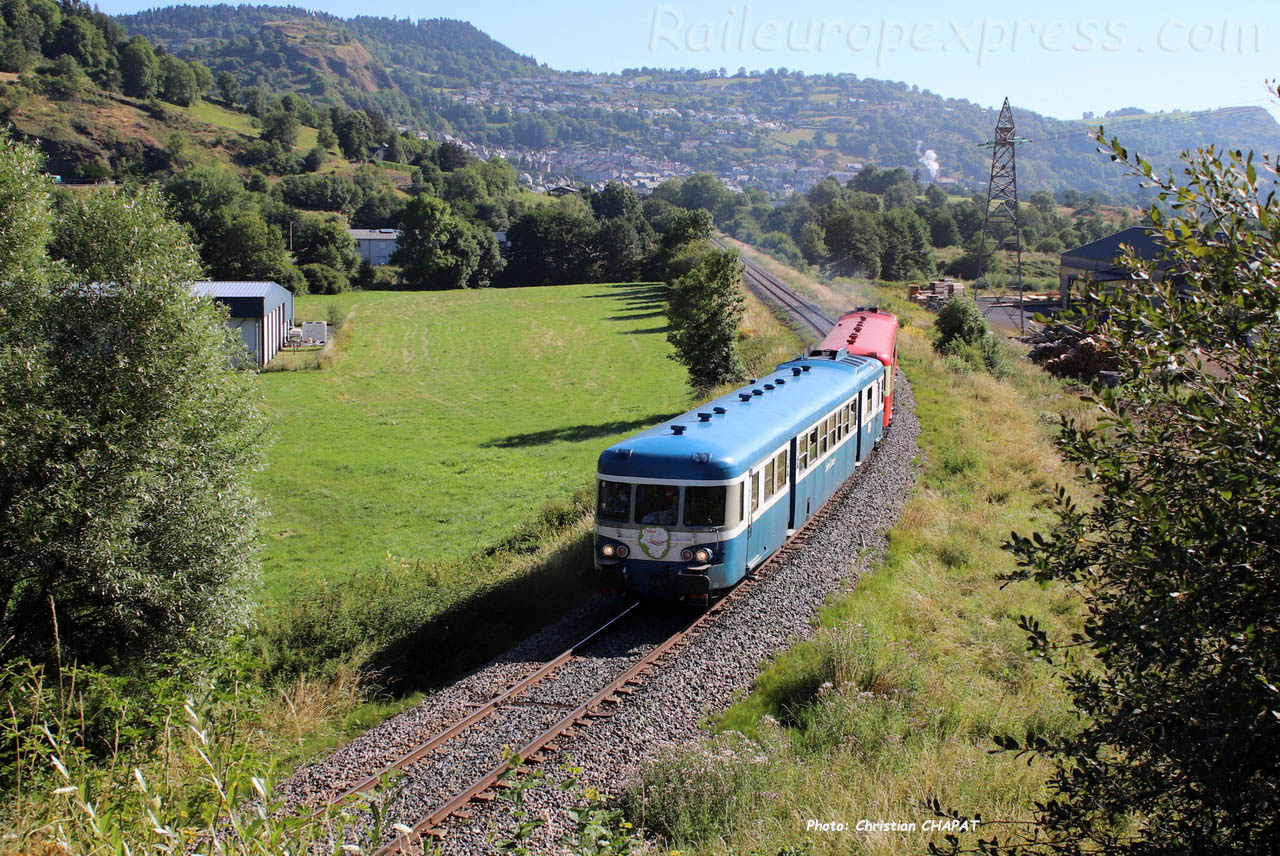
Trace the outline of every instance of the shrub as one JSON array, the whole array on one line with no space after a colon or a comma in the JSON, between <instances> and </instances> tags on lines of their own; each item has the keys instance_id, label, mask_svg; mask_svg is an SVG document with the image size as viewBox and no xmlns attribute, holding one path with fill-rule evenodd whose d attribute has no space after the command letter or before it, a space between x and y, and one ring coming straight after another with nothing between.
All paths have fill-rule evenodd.
<instances>
[{"instance_id":1,"label":"shrub","mask_svg":"<svg viewBox=\"0 0 1280 856\"><path fill-rule=\"evenodd\" d=\"M934 324L938 337L933 347L940 354L948 358L948 364L954 366L957 360L975 371L985 372L999 378L1008 377L1012 372L1011 362L997 339L989 329L975 301L954 297L945 302Z\"/></svg>"},{"instance_id":2,"label":"shrub","mask_svg":"<svg viewBox=\"0 0 1280 856\"><path fill-rule=\"evenodd\" d=\"M349 284L345 275L327 265L316 263L302 265L300 269L306 279L309 292L315 294L336 294L346 290Z\"/></svg>"},{"instance_id":3,"label":"shrub","mask_svg":"<svg viewBox=\"0 0 1280 856\"><path fill-rule=\"evenodd\" d=\"M945 353L948 345L955 340L974 345L990 333L980 310L974 301L957 297L953 297L943 304L934 325L939 337L934 348L941 353Z\"/></svg>"}]
</instances>

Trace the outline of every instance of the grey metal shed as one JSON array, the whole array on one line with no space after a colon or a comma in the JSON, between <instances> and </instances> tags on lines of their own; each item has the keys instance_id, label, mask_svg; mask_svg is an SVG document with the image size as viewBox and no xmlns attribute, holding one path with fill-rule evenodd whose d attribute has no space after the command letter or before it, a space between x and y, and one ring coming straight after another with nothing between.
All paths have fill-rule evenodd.
<instances>
[{"instance_id":1,"label":"grey metal shed","mask_svg":"<svg viewBox=\"0 0 1280 856\"><path fill-rule=\"evenodd\" d=\"M286 340L290 323L294 315L294 296L289 290L272 281L199 281L191 284L195 293L207 296L229 308L228 327L239 332L247 352L257 366L262 367L278 352Z\"/></svg>"}]
</instances>

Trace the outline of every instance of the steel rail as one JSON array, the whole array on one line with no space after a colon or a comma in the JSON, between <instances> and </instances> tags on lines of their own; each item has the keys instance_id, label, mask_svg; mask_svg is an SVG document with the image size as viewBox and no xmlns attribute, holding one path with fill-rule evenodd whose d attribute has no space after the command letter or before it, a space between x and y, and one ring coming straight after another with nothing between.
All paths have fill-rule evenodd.
<instances>
[{"instance_id":1,"label":"steel rail","mask_svg":"<svg viewBox=\"0 0 1280 856\"><path fill-rule=\"evenodd\" d=\"M738 253L744 264L744 282L765 299L775 303L784 311L814 331L821 338L827 334L836 322L825 315L818 307L801 297L791 288L767 270L744 255ZM728 246L717 238L712 238L712 243L719 248L729 250Z\"/></svg>"},{"instance_id":2,"label":"steel rail","mask_svg":"<svg viewBox=\"0 0 1280 856\"><path fill-rule=\"evenodd\" d=\"M404 768L420 760L437 748L495 712L500 705L531 688L572 659L579 650L589 644L638 607L638 601L631 604L609 620L560 654L462 718L456 721L378 771L366 777L326 802L325 806L313 813L313 817L323 814L334 806L359 793L367 792L380 783L387 774Z\"/></svg>"}]
</instances>

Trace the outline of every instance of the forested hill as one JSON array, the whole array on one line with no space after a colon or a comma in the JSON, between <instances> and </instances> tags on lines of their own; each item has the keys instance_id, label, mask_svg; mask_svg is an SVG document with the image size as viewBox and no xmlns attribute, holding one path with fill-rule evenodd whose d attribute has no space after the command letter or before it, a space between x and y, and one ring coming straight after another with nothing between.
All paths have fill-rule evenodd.
<instances>
[{"instance_id":1,"label":"forested hill","mask_svg":"<svg viewBox=\"0 0 1280 856\"><path fill-rule=\"evenodd\" d=\"M131 34L140 34L178 56L235 76L242 87L262 90L269 96L295 92L313 103L366 109L417 130L449 133L502 154L563 150L602 154L593 172L662 168L711 172L734 184L740 181L775 191L790 183L812 184L816 173L847 171L853 163L917 169L973 187L986 183L991 153L977 144L992 137L995 111L962 99L946 99L920 87L848 74L814 76L784 69L721 71L635 69L608 75L553 71L499 43L466 22L440 19L416 21L365 16L345 19L292 6L173 6L115 18ZM1176 165L1180 151L1207 144L1280 153L1280 125L1261 107L1236 107L1200 113L1148 113L1133 107L1097 119L1065 121L1037 115L1014 104L1018 133L1034 141L1018 151L1019 180L1026 190L1131 192L1088 135L1100 123L1162 169ZM1257 81L1240 81L1241 91L1248 91ZM567 177L591 180L591 171Z\"/></svg>"},{"instance_id":2,"label":"forested hill","mask_svg":"<svg viewBox=\"0 0 1280 856\"><path fill-rule=\"evenodd\" d=\"M343 95L349 104L377 109L387 115L407 119L431 102L436 91L538 73L538 63L507 48L466 22L448 19L412 20L362 16L350 20L293 6L218 5L206 6L179 5L116 17L131 34L143 34L154 44L190 59L199 59L215 72L230 71L246 85L259 85L276 92L297 91L310 96Z\"/></svg>"}]
</instances>

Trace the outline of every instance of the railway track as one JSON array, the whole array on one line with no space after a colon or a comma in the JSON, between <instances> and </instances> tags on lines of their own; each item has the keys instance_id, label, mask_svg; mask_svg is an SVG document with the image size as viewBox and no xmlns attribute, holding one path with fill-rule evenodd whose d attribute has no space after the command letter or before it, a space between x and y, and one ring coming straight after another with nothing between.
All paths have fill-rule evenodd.
<instances>
[{"instance_id":1,"label":"railway track","mask_svg":"<svg viewBox=\"0 0 1280 856\"><path fill-rule=\"evenodd\" d=\"M569 701L529 700L525 704L555 709L561 714L551 722L526 731L529 735L516 749L514 740L501 744L512 747L511 759L488 763L484 772L452 790L450 794L432 801L430 809L417 815L414 821L394 824L399 829L393 839L374 842L374 856L414 852L426 837L444 838L450 820L470 818L469 804L488 801L506 773L519 763L543 761L542 752L555 750L594 722L614 716L613 706L618 705L680 649L699 637L720 615L770 579L771 571L795 551L805 548L813 532L858 480L855 474L784 547L734 588L602 682L593 691ZM331 806L355 794L370 791L390 773L400 771L412 776L414 765L422 764L448 742L461 739L480 721L496 714L503 707L521 704L520 696L572 662L587 646L604 643L610 633L624 627L627 616L638 616L649 625L655 617L634 602L600 627L520 681L405 754L332 799Z\"/></svg>"},{"instance_id":2,"label":"railway track","mask_svg":"<svg viewBox=\"0 0 1280 856\"><path fill-rule=\"evenodd\" d=\"M837 322L823 313L817 306L801 297L792 289L765 269L744 256L740 256L744 264L744 284L765 301L773 303L798 321L806 328L815 332L820 341ZM718 239L712 239L713 243L721 249L731 249Z\"/></svg>"}]
</instances>

